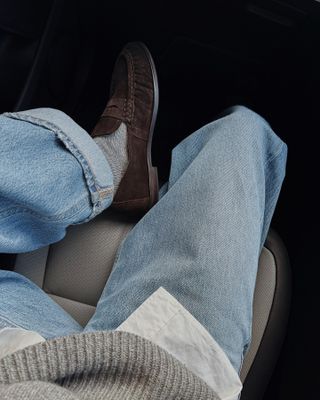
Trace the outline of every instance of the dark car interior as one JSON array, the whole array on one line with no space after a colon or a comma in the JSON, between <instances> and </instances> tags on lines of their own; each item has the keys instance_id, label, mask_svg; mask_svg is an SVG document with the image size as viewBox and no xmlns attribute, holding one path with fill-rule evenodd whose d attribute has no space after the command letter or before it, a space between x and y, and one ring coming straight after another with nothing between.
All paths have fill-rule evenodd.
<instances>
[{"instance_id":1,"label":"dark car interior","mask_svg":"<svg viewBox=\"0 0 320 400\"><path fill-rule=\"evenodd\" d=\"M317 261L316 257L318 220L316 194L318 148L320 73L320 0L200 0L196 2L160 1L56 0L0 0L0 113L42 107L53 107L64 111L89 132L105 106L113 64L118 53L126 42L138 40L146 43L154 57L159 76L160 92L160 107L153 145L153 163L158 167L160 181L165 182L169 173L171 149L186 136L215 118L224 108L237 104L249 107L267 119L277 134L287 143L289 150L287 175L260 262L255 297L254 341L244 365L241 377L244 383L242 399L254 400L301 399L318 398L318 367L313 367L319 352L317 347L319 314ZM80 322L85 323L92 313L102 289L101 285L109 276L117 247L121 239L136 221L123 220L110 214L85 227L74 227L62 242L32 254L18 255L0 254L0 267L23 273L37 283ZM70 283L70 277L82 262L96 265L91 291L80 296L81 287L88 271L84 272L78 282ZM112 249L92 248L87 258L80 260L75 254L81 249L85 236L87 245L97 235L114 238Z\"/></svg>"}]
</instances>

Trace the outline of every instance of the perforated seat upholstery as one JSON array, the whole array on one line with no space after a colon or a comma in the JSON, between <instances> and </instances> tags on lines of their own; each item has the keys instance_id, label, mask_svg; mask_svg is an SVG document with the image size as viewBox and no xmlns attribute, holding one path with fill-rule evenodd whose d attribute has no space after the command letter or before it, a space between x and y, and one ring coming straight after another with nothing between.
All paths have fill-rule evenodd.
<instances>
[{"instance_id":1,"label":"perforated seat upholstery","mask_svg":"<svg viewBox=\"0 0 320 400\"><path fill-rule=\"evenodd\" d=\"M95 311L95 307L105 284L111 272L118 247L125 236L134 225L134 221L130 221L123 216L107 211L90 223L71 227L64 240L58 243L34 252L19 255L16 262L15 271L26 276L41 287L81 324L85 325ZM290 276L286 251L279 237L271 231L261 254L255 292L252 342L243 364L241 372L241 378L244 383L242 399L252 399L257 400L263 392L271 374L280 349L285 331L289 305L290 289Z\"/></svg>"}]
</instances>

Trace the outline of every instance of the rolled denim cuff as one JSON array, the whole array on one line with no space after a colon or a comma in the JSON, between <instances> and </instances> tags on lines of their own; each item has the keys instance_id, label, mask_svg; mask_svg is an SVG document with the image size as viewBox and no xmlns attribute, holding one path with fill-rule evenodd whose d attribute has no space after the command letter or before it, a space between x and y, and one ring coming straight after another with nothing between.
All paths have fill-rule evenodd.
<instances>
[{"instance_id":1,"label":"rolled denim cuff","mask_svg":"<svg viewBox=\"0 0 320 400\"><path fill-rule=\"evenodd\" d=\"M43 127L53 132L63 143L78 161L82 167L86 183L90 196L92 204L92 214L84 221L78 223L82 223L90 220L107 208L112 203L114 191L112 171L108 162L102 151L99 147L84 129L83 129L67 115L61 111L49 108L41 108L19 112L2 114L7 117L24 121Z\"/></svg>"}]
</instances>

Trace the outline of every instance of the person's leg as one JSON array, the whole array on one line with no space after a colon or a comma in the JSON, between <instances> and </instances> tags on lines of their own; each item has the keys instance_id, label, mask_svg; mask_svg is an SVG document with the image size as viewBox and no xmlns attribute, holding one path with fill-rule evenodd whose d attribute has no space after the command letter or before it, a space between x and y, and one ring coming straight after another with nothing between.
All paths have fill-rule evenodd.
<instances>
[{"instance_id":1,"label":"person's leg","mask_svg":"<svg viewBox=\"0 0 320 400\"><path fill-rule=\"evenodd\" d=\"M1 173L0 188L0 253L19 253L33 250L62 239L69 225L83 222L92 218L111 203L113 195L113 177L108 163L101 150L87 133L68 117L60 111L48 109L42 109L0 116L0 169ZM11 271L0 270L0 329L6 327L18 327L35 331L46 338L56 337L82 331L82 327L76 322L42 290L24 277Z\"/></svg>"},{"instance_id":2,"label":"person's leg","mask_svg":"<svg viewBox=\"0 0 320 400\"><path fill-rule=\"evenodd\" d=\"M21 328L36 332L46 339L68 335L74 333L79 333L83 331L83 328L42 290L39 287L23 276L12 271L0 270L0 330L3 328Z\"/></svg>"},{"instance_id":3,"label":"person's leg","mask_svg":"<svg viewBox=\"0 0 320 400\"><path fill-rule=\"evenodd\" d=\"M268 124L256 114L242 107L237 107L224 117L204 127L179 144L173 152L171 171L167 191L160 200L131 231L121 246L112 272L97 307L96 312L84 330L115 329L161 285L174 296L199 320L225 351L236 370L240 370L243 354L250 341L251 333L253 297L259 256L267 233L285 173L286 155L286 146L273 132Z\"/></svg>"},{"instance_id":4,"label":"person's leg","mask_svg":"<svg viewBox=\"0 0 320 400\"><path fill-rule=\"evenodd\" d=\"M27 252L58 241L64 237L68 226L89 220L111 204L113 196L113 178L109 164L98 146L86 132L64 113L51 109L39 109L16 113L0 115L0 169L1 173L0 192L0 253L16 253Z\"/></svg>"},{"instance_id":5,"label":"person's leg","mask_svg":"<svg viewBox=\"0 0 320 400\"><path fill-rule=\"evenodd\" d=\"M57 241L63 238L69 225L86 222L104 210L113 202L113 206L124 212L146 212L158 198L157 174L151 163L151 141L158 108L158 85L154 63L148 49L142 43L129 43L121 52L116 62L111 82L111 96L91 135L86 132L61 111L49 109L39 109L0 115L0 169L1 173L0 188L0 252L16 253L29 251ZM0 316L3 322L16 323L24 327L32 327L39 332L45 331L46 335L59 336L63 330L67 333L80 327L72 321L65 324L67 317L43 292L24 278L11 273L1 272ZM61 321L61 328L68 324L69 328L54 329ZM21 293L20 302L16 293Z\"/></svg>"}]
</instances>

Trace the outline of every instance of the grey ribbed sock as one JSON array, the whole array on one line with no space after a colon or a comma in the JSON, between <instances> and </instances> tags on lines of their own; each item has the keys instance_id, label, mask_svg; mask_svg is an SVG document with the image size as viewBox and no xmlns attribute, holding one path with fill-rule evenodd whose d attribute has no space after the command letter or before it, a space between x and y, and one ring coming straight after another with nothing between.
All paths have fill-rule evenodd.
<instances>
[{"instance_id":1,"label":"grey ribbed sock","mask_svg":"<svg viewBox=\"0 0 320 400\"><path fill-rule=\"evenodd\" d=\"M117 191L121 180L125 173L128 165L127 138L127 126L122 122L120 126L114 133L103 136L95 137L94 140L101 149L106 157L108 161L112 171L114 180L114 194Z\"/></svg>"}]
</instances>

